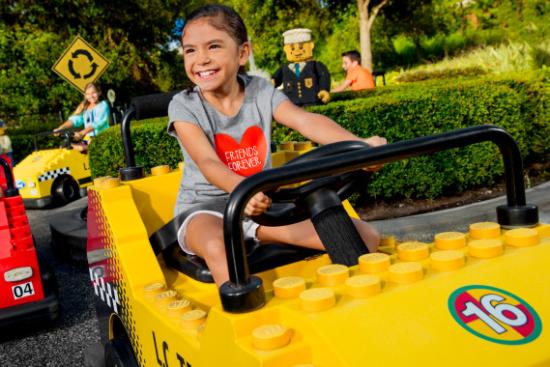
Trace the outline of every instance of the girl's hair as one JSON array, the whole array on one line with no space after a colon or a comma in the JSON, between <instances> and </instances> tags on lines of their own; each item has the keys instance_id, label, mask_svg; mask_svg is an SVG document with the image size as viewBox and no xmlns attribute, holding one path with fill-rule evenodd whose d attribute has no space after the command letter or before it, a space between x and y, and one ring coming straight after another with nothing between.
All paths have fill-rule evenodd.
<instances>
[{"instance_id":1,"label":"girl's hair","mask_svg":"<svg viewBox=\"0 0 550 367\"><path fill-rule=\"evenodd\" d=\"M81 113L88 108L89 104L90 104L86 98L85 96L82 102L81 102L77 108L74 113L75 115ZM97 92L99 97L99 100L102 100L102 91L98 84L92 83L88 83L85 87L84 89L85 93L88 89L93 87Z\"/></svg>"},{"instance_id":2,"label":"girl's hair","mask_svg":"<svg viewBox=\"0 0 550 367\"><path fill-rule=\"evenodd\" d=\"M246 27L240 15L232 8L224 5L212 4L202 6L194 10L186 19L186 25L195 20L202 18L208 18L208 21L211 26L219 30L224 31L230 35L235 40L238 45L241 45L248 41L248 37ZM183 38L184 33L183 31L182 36Z\"/></svg>"}]
</instances>

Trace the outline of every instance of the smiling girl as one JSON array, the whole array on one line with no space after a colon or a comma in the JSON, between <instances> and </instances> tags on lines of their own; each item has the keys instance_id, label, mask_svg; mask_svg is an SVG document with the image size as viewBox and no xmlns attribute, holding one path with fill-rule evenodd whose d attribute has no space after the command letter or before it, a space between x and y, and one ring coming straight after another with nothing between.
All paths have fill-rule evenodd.
<instances>
[{"instance_id":1,"label":"smiling girl","mask_svg":"<svg viewBox=\"0 0 550 367\"><path fill-rule=\"evenodd\" d=\"M307 138L321 144L325 144L347 140L361 140L372 146L378 146L386 143L385 139L377 136L361 139L346 130L327 117L305 111L291 102L267 80L257 77L247 76L242 70L248 59L250 51L246 28L240 16L231 8L220 5L205 5L190 14L184 27L181 40L186 74L196 87L176 94L170 104L168 132L177 138L183 152L185 164L175 209L175 215L184 213L185 219L178 232L178 242L185 252L198 255L205 260L217 285L220 286L229 279L223 237L223 212L230 192L246 177L271 167L270 139L272 119L297 131ZM277 242L318 249L324 248L310 220L281 227L260 226L247 217L243 224L244 237L260 242ZM378 232L366 222L354 220L359 233L371 252L377 248L379 240ZM260 215L271 206L271 199L260 192L249 201L244 212L248 216Z\"/></svg>"},{"instance_id":2,"label":"smiling girl","mask_svg":"<svg viewBox=\"0 0 550 367\"><path fill-rule=\"evenodd\" d=\"M62 129L74 127L83 127L81 131L76 132L73 136L75 140L83 140L86 144L91 138L96 136L109 128L110 114L110 109L108 104L105 100L101 100L102 93L100 87L93 83L90 83L85 86L84 100L79 105L71 116L62 124L55 129L54 132ZM82 151L85 150L85 146L73 145L74 148Z\"/></svg>"}]
</instances>

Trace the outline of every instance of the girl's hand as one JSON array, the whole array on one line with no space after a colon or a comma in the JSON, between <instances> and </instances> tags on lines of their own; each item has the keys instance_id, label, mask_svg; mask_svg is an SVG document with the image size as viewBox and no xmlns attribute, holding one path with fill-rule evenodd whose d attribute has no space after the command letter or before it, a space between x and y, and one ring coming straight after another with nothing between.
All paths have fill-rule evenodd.
<instances>
[{"instance_id":1,"label":"girl's hand","mask_svg":"<svg viewBox=\"0 0 550 367\"><path fill-rule=\"evenodd\" d=\"M78 141L82 139L83 137L83 135L81 131L77 132L75 132L73 136L74 139Z\"/></svg>"},{"instance_id":2,"label":"girl's hand","mask_svg":"<svg viewBox=\"0 0 550 367\"><path fill-rule=\"evenodd\" d=\"M368 144L372 147L376 147L387 144L387 140L383 137L381 137L376 135L362 140Z\"/></svg>"},{"instance_id":3,"label":"girl's hand","mask_svg":"<svg viewBox=\"0 0 550 367\"><path fill-rule=\"evenodd\" d=\"M247 204L245 210L245 214L248 216L256 216L261 214L268 210L271 205L272 201L268 196L261 192L259 192L252 197Z\"/></svg>"},{"instance_id":4,"label":"girl's hand","mask_svg":"<svg viewBox=\"0 0 550 367\"><path fill-rule=\"evenodd\" d=\"M368 144L372 147L376 147L380 146L385 145L387 144L387 140L383 137L381 137L376 135L362 140ZM365 170L371 172L375 172L379 170L385 165L381 164L378 164L380 165L375 165L365 168Z\"/></svg>"}]
</instances>

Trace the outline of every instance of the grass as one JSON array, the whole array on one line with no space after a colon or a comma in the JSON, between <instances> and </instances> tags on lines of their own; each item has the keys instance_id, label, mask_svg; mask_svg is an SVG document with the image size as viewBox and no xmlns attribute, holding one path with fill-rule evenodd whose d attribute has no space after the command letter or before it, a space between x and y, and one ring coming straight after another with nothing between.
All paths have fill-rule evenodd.
<instances>
[{"instance_id":1,"label":"grass","mask_svg":"<svg viewBox=\"0 0 550 367\"><path fill-rule=\"evenodd\" d=\"M387 77L389 84L397 83L410 82L429 79L437 79L453 77L471 77L486 74L492 74L496 75L500 74L528 72L545 67L550 66L550 40L536 46L532 46L526 43L514 43L502 44L495 46L488 46L476 49L462 55L445 59L437 63L423 65L404 71L390 73Z\"/></svg>"}]
</instances>

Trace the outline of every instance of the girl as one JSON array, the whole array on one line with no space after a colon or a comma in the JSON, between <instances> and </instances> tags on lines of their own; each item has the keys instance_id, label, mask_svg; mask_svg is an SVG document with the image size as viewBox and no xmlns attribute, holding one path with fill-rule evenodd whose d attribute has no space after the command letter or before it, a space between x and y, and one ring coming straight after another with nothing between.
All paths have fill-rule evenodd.
<instances>
[{"instance_id":1,"label":"girl","mask_svg":"<svg viewBox=\"0 0 550 367\"><path fill-rule=\"evenodd\" d=\"M190 15L184 27L181 41L186 74L196 86L192 89L181 92L174 97L169 106L169 119L168 132L177 138L182 148L185 164L175 209L175 215L186 212L186 218L178 231L178 241L184 251L202 257L206 262L218 287L229 279L223 238L222 214L229 194L245 177L270 167L270 143L272 119L298 131L307 138L321 144L346 140L363 140L372 146L385 145L386 139L376 136L366 139L360 139L325 116L308 112L296 106L269 82L261 78L248 76L240 71L247 62L250 50L246 29L242 19L233 9L220 5L207 5L196 10ZM246 238L252 238L260 242L278 242L318 249L324 248L310 220L282 227L263 227L246 218L243 224L243 231ZM379 236L375 229L365 222L354 220L355 225L371 252L377 248ZM270 207L270 198L259 192L248 203L245 210L247 216L259 215Z\"/></svg>"},{"instance_id":2,"label":"girl","mask_svg":"<svg viewBox=\"0 0 550 367\"><path fill-rule=\"evenodd\" d=\"M108 103L104 100L100 100L102 94L100 87L92 83L88 83L85 88L85 94L83 102L81 102L69 119L54 130L54 132L62 129L74 127L84 127L84 129L74 134L75 140L83 140L84 145L78 145L74 144L72 147L81 151L85 151L89 140L93 137L108 129L110 118L110 111Z\"/></svg>"}]
</instances>

